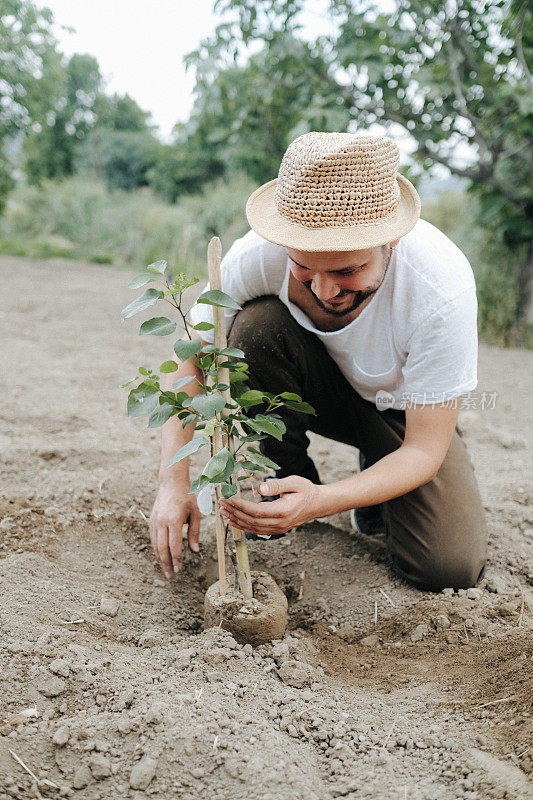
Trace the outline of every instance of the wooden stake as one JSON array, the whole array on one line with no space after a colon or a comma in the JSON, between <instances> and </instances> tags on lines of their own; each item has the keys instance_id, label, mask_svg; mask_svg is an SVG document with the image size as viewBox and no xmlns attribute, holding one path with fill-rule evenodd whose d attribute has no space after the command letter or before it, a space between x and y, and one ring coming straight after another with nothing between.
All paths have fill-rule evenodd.
<instances>
[{"instance_id":1,"label":"wooden stake","mask_svg":"<svg viewBox=\"0 0 533 800\"><path fill-rule=\"evenodd\" d=\"M252 586L246 538L243 531L231 526L232 533L235 544L235 553L237 562L239 583L242 594L247 599L252 599ZM221 290L220 263L222 252L221 243L219 237L213 237L210 241L208 247L208 270L210 290ZM215 505L217 545L217 550L219 565L219 575L221 594L226 593L225 559L223 526L219 511L220 487L216 486L216 501ZM227 345L224 308L213 306L214 320L214 344L220 349L224 349ZM213 440L213 454L217 453L225 443L231 448L231 442L223 443L220 434L217 430ZM219 370L219 382L230 387L229 369L224 367ZM231 393L229 388L222 392L226 400L231 402ZM219 535L219 526L223 533ZM223 572L225 578L221 578Z\"/></svg>"},{"instance_id":2,"label":"wooden stake","mask_svg":"<svg viewBox=\"0 0 533 800\"><path fill-rule=\"evenodd\" d=\"M218 571L220 592L221 595L225 595L227 591L225 552L225 531L223 521L220 513L218 501L219 497L217 490L215 500L215 523L217 550ZM212 456L222 448L220 429L215 429L212 441Z\"/></svg>"}]
</instances>

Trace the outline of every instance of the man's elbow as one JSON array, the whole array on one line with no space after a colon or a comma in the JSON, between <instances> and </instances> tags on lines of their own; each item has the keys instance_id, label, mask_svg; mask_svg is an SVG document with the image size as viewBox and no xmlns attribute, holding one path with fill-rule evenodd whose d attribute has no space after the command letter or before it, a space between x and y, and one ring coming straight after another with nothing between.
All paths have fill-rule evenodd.
<instances>
[{"instance_id":1,"label":"man's elbow","mask_svg":"<svg viewBox=\"0 0 533 800\"><path fill-rule=\"evenodd\" d=\"M421 449L415 447L420 483L417 485L422 486L434 480L437 475L444 460L445 454L443 455Z\"/></svg>"},{"instance_id":2,"label":"man's elbow","mask_svg":"<svg viewBox=\"0 0 533 800\"><path fill-rule=\"evenodd\" d=\"M428 466L428 476L424 483L428 483L435 479L437 475L444 460L444 456L437 459L433 458Z\"/></svg>"}]
</instances>

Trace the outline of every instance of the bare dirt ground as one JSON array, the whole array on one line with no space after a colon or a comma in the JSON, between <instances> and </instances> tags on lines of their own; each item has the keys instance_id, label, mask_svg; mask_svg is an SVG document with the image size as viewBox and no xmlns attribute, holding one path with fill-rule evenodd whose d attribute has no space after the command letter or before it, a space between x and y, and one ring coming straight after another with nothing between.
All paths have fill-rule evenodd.
<instances>
[{"instance_id":1,"label":"bare dirt ground","mask_svg":"<svg viewBox=\"0 0 533 800\"><path fill-rule=\"evenodd\" d=\"M160 432L146 429L146 419L129 420L124 412L127 390L119 388L143 363L153 367L170 356L171 338L137 337L139 318L120 324L120 311L136 294L126 287L132 273L72 262L0 258L3 354L1 420L0 557L0 798L77 797L87 800L141 799L320 800L339 798L382 800L443 800L532 797L532 721L533 517L530 504L533 354L481 346L478 391L498 392L494 409L465 409L459 417L476 469L490 528L490 563L479 591L422 593L406 586L389 571L383 540L352 534L347 514L300 528L281 541L249 543L252 568L269 571L289 598L289 632L272 646L241 646L222 629L203 630L203 592L215 578L213 523L205 519L199 556L187 551L183 573L168 584L157 567L149 545L147 520L156 493ZM354 468L356 451L314 437L311 450L324 480L334 480Z\"/></svg>"}]
</instances>

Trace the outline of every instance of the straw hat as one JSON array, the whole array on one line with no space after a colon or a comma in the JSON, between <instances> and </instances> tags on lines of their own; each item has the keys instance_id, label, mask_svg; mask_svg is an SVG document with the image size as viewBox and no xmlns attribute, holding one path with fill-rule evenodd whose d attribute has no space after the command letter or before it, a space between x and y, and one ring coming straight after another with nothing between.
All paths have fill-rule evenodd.
<instances>
[{"instance_id":1,"label":"straw hat","mask_svg":"<svg viewBox=\"0 0 533 800\"><path fill-rule=\"evenodd\" d=\"M386 137L333 132L310 132L295 139L285 152L277 178L259 187L247 200L246 213L250 226L263 238L274 243L308 252L357 250L370 248L396 240L412 229L420 215L420 199L414 186L397 171L399 152L397 146Z\"/></svg>"}]
</instances>

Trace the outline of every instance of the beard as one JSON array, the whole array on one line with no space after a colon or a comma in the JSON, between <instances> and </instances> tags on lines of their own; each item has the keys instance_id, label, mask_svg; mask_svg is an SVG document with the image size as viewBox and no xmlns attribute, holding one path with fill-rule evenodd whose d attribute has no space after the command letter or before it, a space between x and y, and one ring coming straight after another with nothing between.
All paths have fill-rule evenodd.
<instances>
[{"instance_id":1,"label":"beard","mask_svg":"<svg viewBox=\"0 0 533 800\"><path fill-rule=\"evenodd\" d=\"M351 298L351 302L347 308L340 310L336 310L326 306L316 295L311 288L312 281L304 281L303 284L310 293L318 306L327 314L337 317L342 317L349 314L358 308L364 301L375 293L383 281L392 255L387 246L382 250L383 262L383 270L381 278L373 285L361 290L345 290L340 294Z\"/></svg>"},{"instance_id":2,"label":"beard","mask_svg":"<svg viewBox=\"0 0 533 800\"><path fill-rule=\"evenodd\" d=\"M344 294L351 296L351 303L347 308L340 310L335 310L325 305L314 293L310 288L311 280L303 283L311 294L317 305L328 314L333 316L340 317L347 315L356 309L369 297L374 294L378 287L371 289L353 291L351 290L345 290Z\"/></svg>"}]
</instances>

